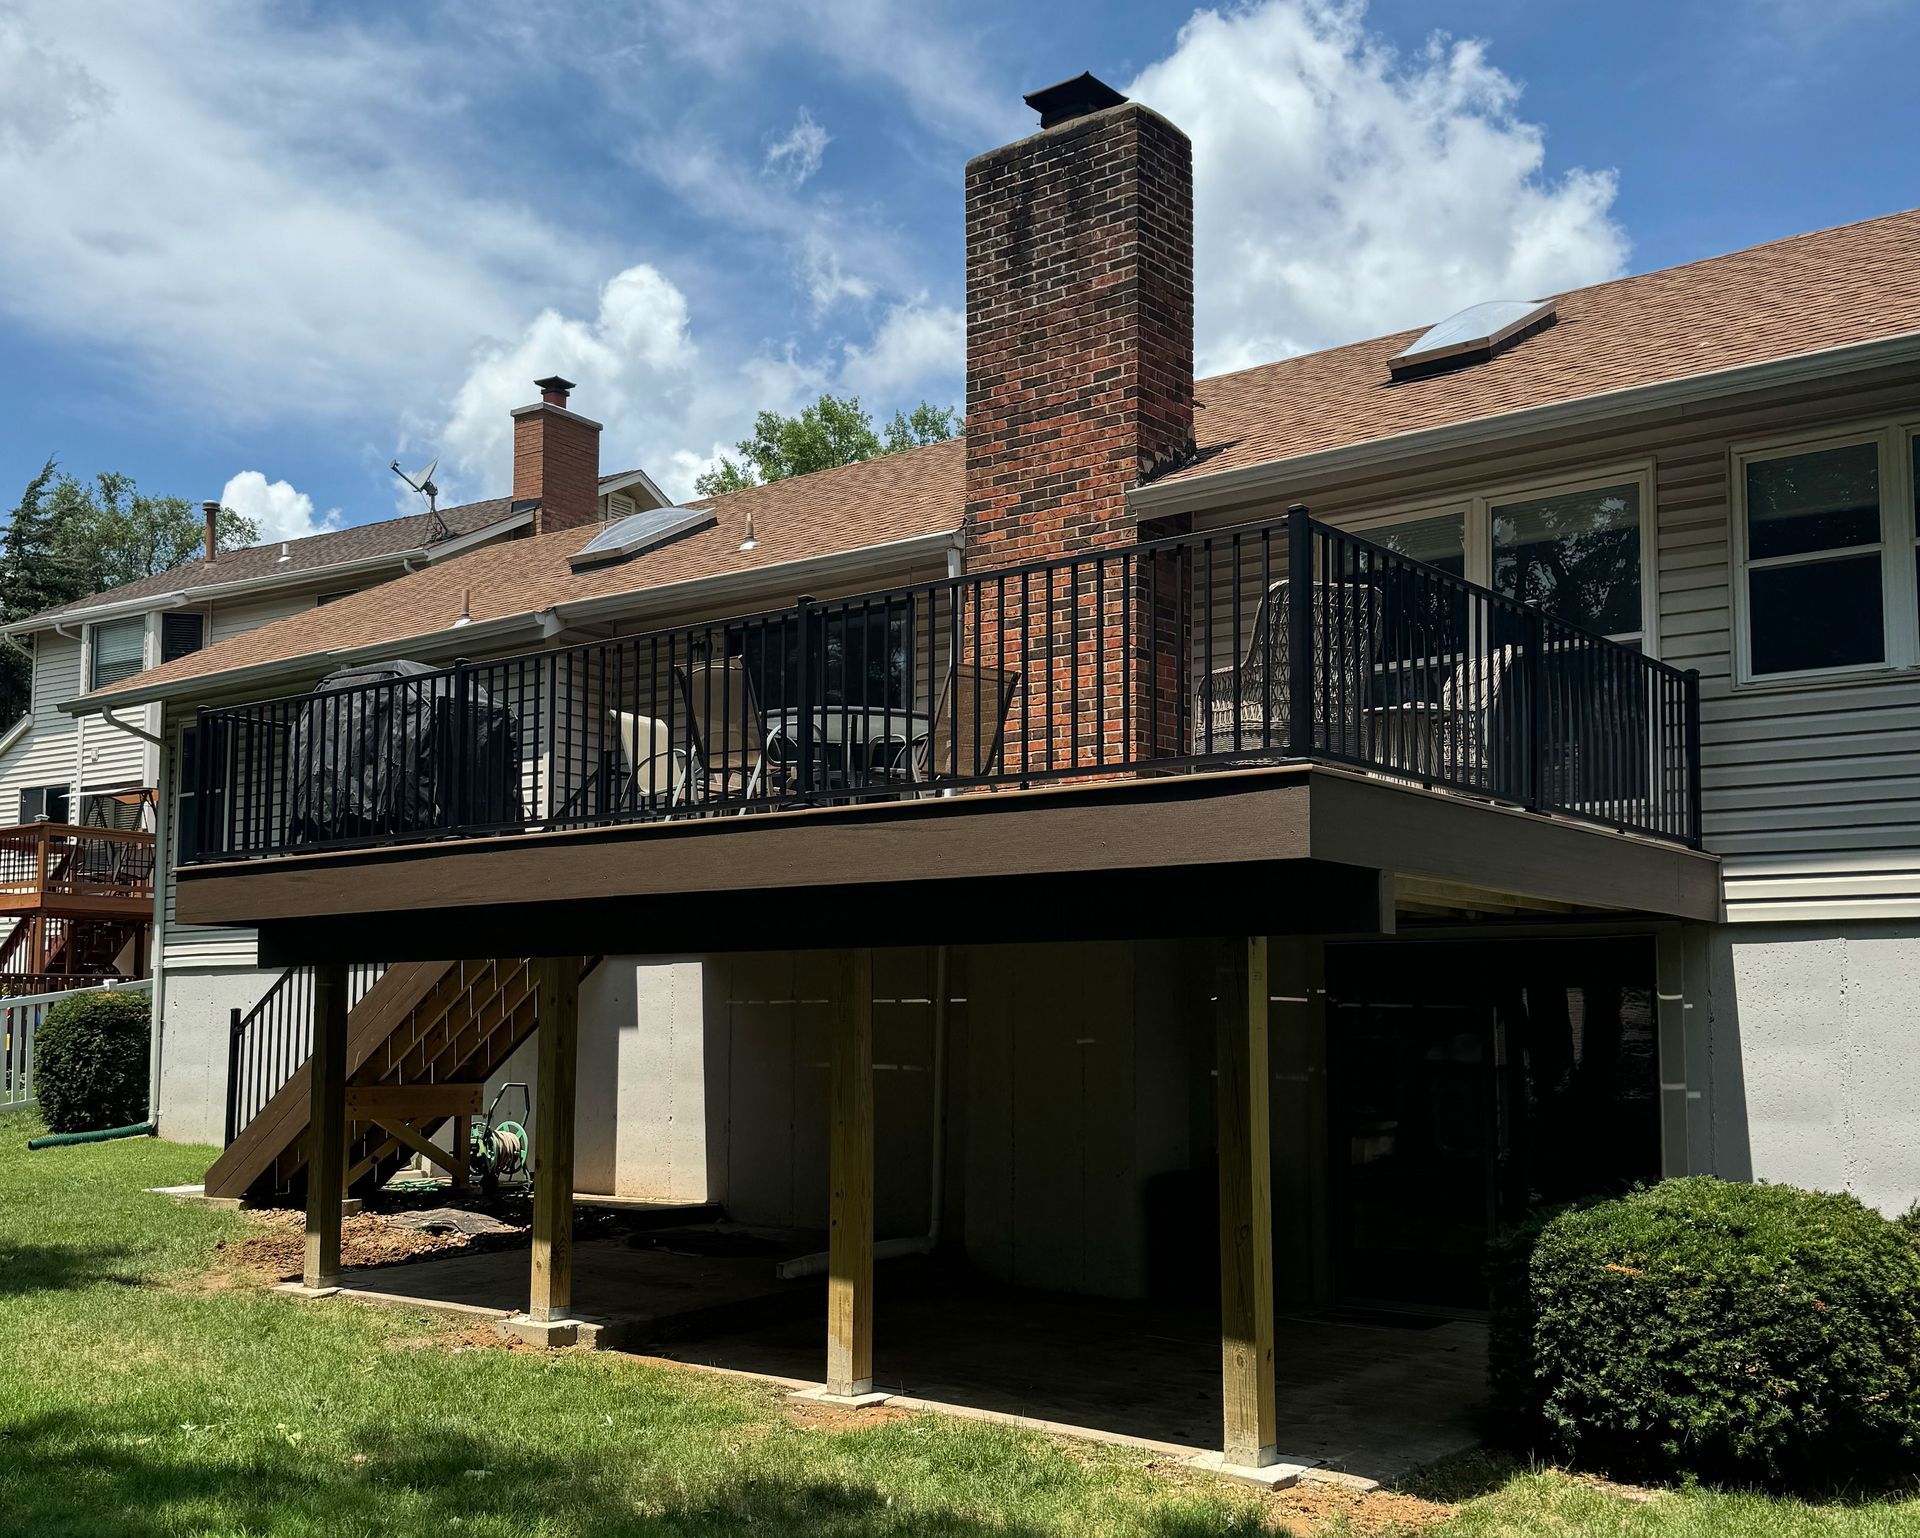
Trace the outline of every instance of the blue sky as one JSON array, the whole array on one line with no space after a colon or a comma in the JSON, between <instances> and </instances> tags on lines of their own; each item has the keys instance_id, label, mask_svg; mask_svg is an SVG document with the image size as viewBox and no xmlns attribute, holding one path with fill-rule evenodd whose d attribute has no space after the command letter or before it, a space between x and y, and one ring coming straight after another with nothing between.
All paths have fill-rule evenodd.
<instances>
[{"instance_id":1,"label":"blue sky","mask_svg":"<svg viewBox=\"0 0 1920 1538\"><path fill-rule=\"evenodd\" d=\"M1180 122L1196 143L1200 368L1211 372L1420 323L1482 298L1534 296L1912 205L1920 6L1908 0L1275 0L1240 6L658 0L650 4L255 4L240 0L0 0L0 507L51 452L73 471L125 470L151 491L226 496L278 536L393 514L401 504L387 461L440 455L455 500L505 489L508 408L532 397L531 378L556 369L581 382L576 407L605 421L604 467L645 466L675 494L765 406L791 408L823 390L856 391L878 412L961 394L961 169L967 157L1028 130L1021 92L1088 68Z\"/></svg>"}]
</instances>

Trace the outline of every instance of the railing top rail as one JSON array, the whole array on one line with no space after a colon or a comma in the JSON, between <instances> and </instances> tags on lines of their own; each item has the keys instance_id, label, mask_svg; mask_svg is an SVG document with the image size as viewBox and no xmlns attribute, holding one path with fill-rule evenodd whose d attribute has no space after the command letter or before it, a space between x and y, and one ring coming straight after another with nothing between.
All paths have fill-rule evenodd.
<instances>
[{"instance_id":1,"label":"railing top rail","mask_svg":"<svg viewBox=\"0 0 1920 1538\"><path fill-rule=\"evenodd\" d=\"M1283 517L1072 553L1034 562L813 600L813 607L826 612L895 607L958 586L984 587L1047 575L1061 570L1180 550L1196 550L1285 532L1289 520ZM378 690L405 691L468 674L549 658L557 665L569 655L599 650L611 645L639 646L693 634L770 624L793 617L799 600L755 611L694 620L633 633L452 664L402 678L293 693L202 711L206 717L237 716L282 705ZM1631 657L1651 670L1682 679L1686 672L1599 632L1546 613L1538 607L1368 539L1362 533L1311 519L1313 528L1336 542L1361 546L1452 590L1484 602L1497 611L1539 622L1557 632Z\"/></svg>"},{"instance_id":2,"label":"railing top rail","mask_svg":"<svg viewBox=\"0 0 1920 1538\"><path fill-rule=\"evenodd\" d=\"M64 838L133 844L152 844L155 839L154 831L142 829L124 829L45 822L36 822L0 827L0 840L13 839Z\"/></svg>"},{"instance_id":3,"label":"railing top rail","mask_svg":"<svg viewBox=\"0 0 1920 1538\"><path fill-rule=\"evenodd\" d=\"M21 995L0 995L0 1010L61 1001L77 993L97 991L152 991L152 979L138 979L128 980L108 979L97 981L80 981L72 988L49 992Z\"/></svg>"}]
</instances>

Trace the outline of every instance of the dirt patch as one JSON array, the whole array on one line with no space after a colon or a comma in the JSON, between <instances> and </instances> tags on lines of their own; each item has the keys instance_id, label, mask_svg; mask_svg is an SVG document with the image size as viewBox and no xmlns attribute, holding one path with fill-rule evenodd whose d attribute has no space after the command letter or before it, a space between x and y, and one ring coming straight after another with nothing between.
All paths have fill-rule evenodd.
<instances>
[{"instance_id":1,"label":"dirt patch","mask_svg":"<svg viewBox=\"0 0 1920 1538\"><path fill-rule=\"evenodd\" d=\"M304 1259L304 1216L298 1212L275 1211L246 1214L257 1231L234 1243L223 1241L216 1246L215 1269L201 1281L202 1289L215 1290L233 1285L237 1278L268 1282L300 1278ZM436 1232L403 1225L377 1212L362 1212L342 1219L342 1262L345 1267L382 1267L433 1255L463 1251L475 1247L476 1237L460 1232ZM510 1243L522 1236L516 1228L505 1239Z\"/></svg>"},{"instance_id":2,"label":"dirt patch","mask_svg":"<svg viewBox=\"0 0 1920 1538\"><path fill-rule=\"evenodd\" d=\"M1261 1496L1265 1515L1299 1538L1349 1538L1395 1538L1434 1527L1458 1513L1459 1506L1388 1489L1363 1489L1336 1482L1318 1482L1310 1477L1290 1488ZM1155 1474L1175 1485L1221 1489L1217 1475L1197 1471L1185 1463L1155 1458L1150 1465Z\"/></svg>"},{"instance_id":3,"label":"dirt patch","mask_svg":"<svg viewBox=\"0 0 1920 1538\"><path fill-rule=\"evenodd\" d=\"M1265 1502L1273 1515L1294 1530L1311 1535L1325 1532L1350 1533L1366 1538L1382 1535L1420 1532L1444 1522L1457 1513L1458 1507L1390 1490L1358 1491L1336 1485L1304 1482L1288 1490L1273 1493Z\"/></svg>"},{"instance_id":4,"label":"dirt patch","mask_svg":"<svg viewBox=\"0 0 1920 1538\"><path fill-rule=\"evenodd\" d=\"M909 1418L914 1412L902 1407L882 1404L859 1407L842 1407L809 1400L789 1399L784 1404L784 1414L788 1424L802 1430L814 1430L838 1432L867 1429Z\"/></svg>"}]
</instances>

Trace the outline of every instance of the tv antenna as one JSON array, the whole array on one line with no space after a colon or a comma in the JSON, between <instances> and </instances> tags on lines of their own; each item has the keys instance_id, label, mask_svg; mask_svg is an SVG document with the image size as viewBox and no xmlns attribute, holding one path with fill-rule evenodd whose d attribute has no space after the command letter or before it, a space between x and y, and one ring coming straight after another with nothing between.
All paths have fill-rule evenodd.
<instances>
[{"instance_id":1,"label":"tv antenna","mask_svg":"<svg viewBox=\"0 0 1920 1538\"><path fill-rule=\"evenodd\" d=\"M412 476L401 469L400 462L396 459L390 465L391 470L410 488L425 499L428 513L435 525L427 543L451 537L451 532L437 509L438 487L432 478L437 467L437 458Z\"/></svg>"}]
</instances>

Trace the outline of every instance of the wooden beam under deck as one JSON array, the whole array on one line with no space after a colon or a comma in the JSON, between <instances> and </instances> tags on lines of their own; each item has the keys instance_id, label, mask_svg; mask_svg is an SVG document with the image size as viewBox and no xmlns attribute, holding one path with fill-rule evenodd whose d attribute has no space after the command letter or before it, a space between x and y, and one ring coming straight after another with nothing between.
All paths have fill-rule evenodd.
<instances>
[{"instance_id":1,"label":"wooden beam under deck","mask_svg":"<svg viewBox=\"0 0 1920 1538\"><path fill-rule=\"evenodd\" d=\"M1720 902L1718 861L1697 851L1341 770L1295 766L730 817L507 836L183 868L177 890L180 922L260 928L263 962L282 965L336 955L428 956L798 948L1084 938L1092 931L1118 938L1254 932L1377 933L1392 931L1391 891L1383 902L1381 873L1510 897L1516 907L1555 904L1665 917L1717 918Z\"/></svg>"},{"instance_id":2,"label":"wooden beam under deck","mask_svg":"<svg viewBox=\"0 0 1920 1538\"><path fill-rule=\"evenodd\" d=\"M316 966L312 982L313 1039L309 1065L309 1090L307 1210L302 1282L310 1289L330 1288L338 1284L345 1169L345 1100L347 1071L348 999L346 967L341 963Z\"/></svg>"},{"instance_id":3,"label":"wooden beam under deck","mask_svg":"<svg viewBox=\"0 0 1920 1538\"><path fill-rule=\"evenodd\" d=\"M575 1118L580 956L536 960L538 1059L534 1138L534 1201L529 1318L538 1323L564 1318L571 1304Z\"/></svg>"},{"instance_id":4,"label":"wooden beam under deck","mask_svg":"<svg viewBox=\"0 0 1920 1538\"><path fill-rule=\"evenodd\" d=\"M853 1398L873 1391L874 1269L874 1225L873 958L870 949L841 952L836 958L831 999L829 1163L830 1169L827 1390L833 1396Z\"/></svg>"},{"instance_id":5,"label":"wooden beam under deck","mask_svg":"<svg viewBox=\"0 0 1920 1538\"><path fill-rule=\"evenodd\" d=\"M1271 1176L1269 1033L1269 942L1264 935L1227 941L1217 975L1217 1119L1222 1318L1223 1455L1228 1466L1262 1468L1276 1461L1275 1334Z\"/></svg>"}]
</instances>

